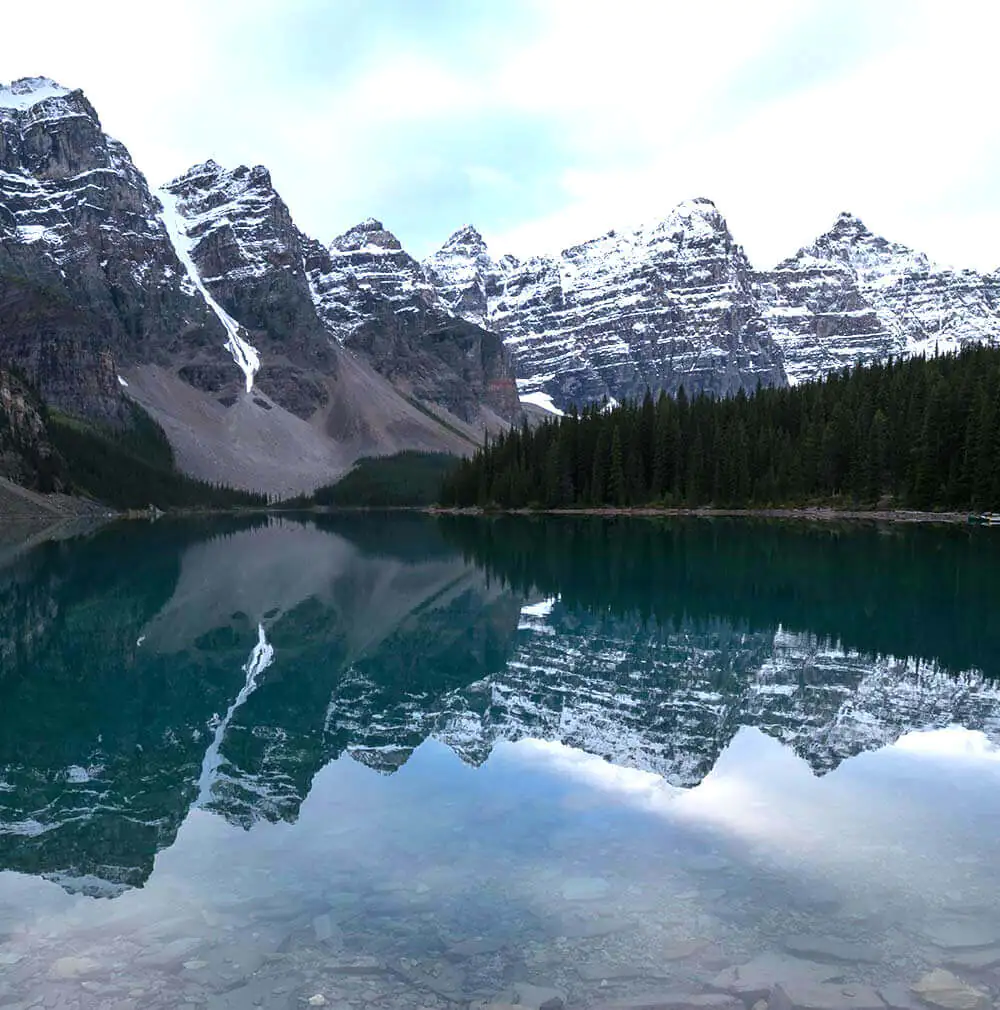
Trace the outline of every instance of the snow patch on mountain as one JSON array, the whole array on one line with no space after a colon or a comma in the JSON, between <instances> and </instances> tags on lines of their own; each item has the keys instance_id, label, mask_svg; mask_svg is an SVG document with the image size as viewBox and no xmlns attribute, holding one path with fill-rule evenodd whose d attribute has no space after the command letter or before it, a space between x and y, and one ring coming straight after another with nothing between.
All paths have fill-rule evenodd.
<instances>
[{"instance_id":1,"label":"snow patch on mountain","mask_svg":"<svg viewBox=\"0 0 1000 1010\"><path fill-rule=\"evenodd\" d=\"M519 397L521 403L533 405L547 412L556 416L565 416L565 412L556 406L551 396L541 391L522 393Z\"/></svg>"},{"instance_id":2,"label":"snow patch on mountain","mask_svg":"<svg viewBox=\"0 0 1000 1010\"><path fill-rule=\"evenodd\" d=\"M6 85L0 85L0 109L13 109L22 111L50 98L59 98L68 95L71 91L46 77L30 77L20 79Z\"/></svg>"},{"instance_id":3,"label":"snow patch on mountain","mask_svg":"<svg viewBox=\"0 0 1000 1010\"><path fill-rule=\"evenodd\" d=\"M184 267L190 281L220 321L228 334L226 346L237 365L244 373L247 393L251 392L255 375L261 364L258 352L240 333L240 324L227 313L208 290L191 255L194 244L188 235L185 220L179 211L179 198L168 189L162 188L157 192L162 208L161 218L178 258Z\"/></svg>"}]
</instances>

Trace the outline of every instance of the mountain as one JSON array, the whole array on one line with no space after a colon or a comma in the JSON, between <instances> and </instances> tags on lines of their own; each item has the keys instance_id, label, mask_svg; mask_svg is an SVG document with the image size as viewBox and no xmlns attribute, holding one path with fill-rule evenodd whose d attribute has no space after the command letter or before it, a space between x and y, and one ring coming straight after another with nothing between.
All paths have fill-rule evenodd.
<instances>
[{"instance_id":1,"label":"mountain","mask_svg":"<svg viewBox=\"0 0 1000 1010\"><path fill-rule=\"evenodd\" d=\"M997 343L1000 339L1000 271L990 275L938 266L923 254L873 234L856 216L843 212L829 231L770 271L756 275L758 294L770 332L783 351L786 374L793 384L854 364L903 357L953 352L970 343Z\"/></svg>"},{"instance_id":2,"label":"mountain","mask_svg":"<svg viewBox=\"0 0 1000 1010\"><path fill-rule=\"evenodd\" d=\"M682 203L662 220L633 231L613 232L550 257L493 257L481 235L471 225L461 229L424 262L425 272L454 313L501 332L515 359L523 401L556 411L608 397L614 400L644 395L646 388L719 394L815 379L846 366L907 356L951 352L968 344L1000 341L1000 271L987 275L937 266L923 254L875 235L856 217L842 213L830 231L770 271L753 270L712 201L700 199Z\"/></svg>"},{"instance_id":3,"label":"mountain","mask_svg":"<svg viewBox=\"0 0 1000 1010\"><path fill-rule=\"evenodd\" d=\"M785 382L780 349L771 337L754 295L752 267L713 203L701 198L680 204L666 218L634 231L614 232L562 251L558 256L492 259L480 235L468 226L455 234L423 266L453 312L496 329L514 354L522 398L543 406L552 404L561 409L600 400L642 396L647 389L675 393L680 387L722 395Z\"/></svg>"},{"instance_id":4,"label":"mountain","mask_svg":"<svg viewBox=\"0 0 1000 1010\"><path fill-rule=\"evenodd\" d=\"M489 434L522 420L521 403L534 412L680 389L723 396L765 385L795 384L856 362L956 349L970 342L994 342L1000 329L1000 272L988 275L940 268L923 255L877 236L852 215L842 214L830 231L770 271L755 270L712 201L694 198L639 229L614 231L551 256L494 256L477 230L466 225L421 264L381 222L369 217L326 244L302 233L265 168L203 162L154 193L124 146L107 135L85 95L39 76L0 87L0 368L14 368L53 410L107 430L129 429L141 406L166 433L177 467L196 478L285 496L337 480L357 459L410 449L468 455Z\"/></svg>"},{"instance_id":5,"label":"mountain","mask_svg":"<svg viewBox=\"0 0 1000 1010\"><path fill-rule=\"evenodd\" d=\"M196 166L154 195L124 146L105 135L96 112L84 96L44 78L30 78L0 89L0 364L16 365L50 405L68 414L114 428L131 424L133 400L147 410L166 432L180 468L195 477L280 494L311 489L339 477L358 457L412 449L467 454L481 442L484 430L499 430L519 415L510 362L500 340L435 306L415 306L405 329L409 358L376 353L376 346L393 314L384 312L367 327L365 339L341 342L319 315L304 263L318 244L300 234L264 167L224 169L212 161Z\"/></svg>"},{"instance_id":6,"label":"mountain","mask_svg":"<svg viewBox=\"0 0 1000 1010\"><path fill-rule=\"evenodd\" d=\"M494 431L519 415L518 395L509 354L496 334L453 314L424 276L419 263L403 250L398 239L376 219L367 219L323 247L312 242L306 264L317 312L329 329L345 346L358 350L404 392L442 406L469 423L482 420Z\"/></svg>"}]
</instances>

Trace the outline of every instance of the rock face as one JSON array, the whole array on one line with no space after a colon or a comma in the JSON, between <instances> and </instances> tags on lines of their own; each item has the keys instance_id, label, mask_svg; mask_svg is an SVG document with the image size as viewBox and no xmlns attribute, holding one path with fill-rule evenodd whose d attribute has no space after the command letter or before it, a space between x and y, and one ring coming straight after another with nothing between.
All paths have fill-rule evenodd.
<instances>
[{"instance_id":1,"label":"rock face","mask_svg":"<svg viewBox=\"0 0 1000 1010\"><path fill-rule=\"evenodd\" d=\"M922 254L873 234L854 216L842 213L831 230L770 271L753 271L712 202L701 199L681 204L664 220L633 232L612 233L549 257L494 259L474 227L461 228L424 265L426 275L456 314L499 331L514 354L522 393L529 402L561 408L609 397L641 396L645 389L675 391L682 382L689 392L706 391L719 396L764 384L801 383L847 366L902 356L951 352L969 343L1000 341L1000 272L987 275L938 267Z\"/></svg>"},{"instance_id":2,"label":"rock face","mask_svg":"<svg viewBox=\"0 0 1000 1010\"><path fill-rule=\"evenodd\" d=\"M994 343L1000 340L1000 279L997 274L982 275L970 270L955 271L936 265L925 255L873 234L858 218L844 212L828 232L771 271L758 274L755 282L769 331L781 347L788 379L794 384L858 362L865 364L892 357L953 352L968 343Z\"/></svg>"},{"instance_id":3,"label":"rock face","mask_svg":"<svg viewBox=\"0 0 1000 1010\"><path fill-rule=\"evenodd\" d=\"M451 237L441 250L425 262L425 270L453 311L498 330L514 355L522 395L544 394L560 409L608 398L642 397L647 388L675 393L680 387L722 395L785 382L780 350L771 338L754 295L752 269L742 249L734 241L722 216L709 200L699 199L680 204L667 218L633 232L611 233L551 257L533 257L523 262L508 256L494 263L476 230L467 227Z\"/></svg>"},{"instance_id":4,"label":"rock face","mask_svg":"<svg viewBox=\"0 0 1000 1010\"><path fill-rule=\"evenodd\" d=\"M419 263L403 250L398 239L377 220L367 219L334 240L327 249L314 242L308 245L306 265L317 311L329 330L348 347L362 352L376 369L408 393L443 406L466 421L474 421L483 404L503 420L515 420L520 410L510 357L498 335L482 328L482 322L453 313L424 275Z\"/></svg>"},{"instance_id":5,"label":"rock face","mask_svg":"<svg viewBox=\"0 0 1000 1010\"><path fill-rule=\"evenodd\" d=\"M68 413L115 425L129 422L128 396L143 405L166 430L181 466L195 476L278 493L307 489L333 479L360 456L414 449L469 453L487 431L501 428L520 414L509 357L498 337L450 314L429 286L404 310L381 290L372 300L357 299L357 273L364 274L364 253L333 245L331 254L299 232L265 169L201 163L154 195L122 145L108 137L88 99L45 78L31 78L0 89L0 364L14 364L40 389L46 401ZM334 296L315 301L305 264L318 259L325 272L346 281L341 308ZM368 313L348 334L326 321L358 309Z\"/></svg>"},{"instance_id":6,"label":"rock face","mask_svg":"<svg viewBox=\"0 0 1000 1010\"><path fill-rule=\"evenodd\" d=\"M59 478L60 462L49 441L41 406L37 398L20 377L8 371L0 370L0 477L5 477L22 486L44 491L60 490Z\"/></svg>"},{"instance_id":7,"label":"rock face","mask_svg":"<svg viewBox=\"0 0 1000 1010\"><path fill-rule=\"evenodd\" d=\"M115 363L167 359L187 343L205 341L218 325L180 285L181 268L158 216L158 205L124 147L104 134L96 112L81 92L64 89L45 78L31 78L0 89L0 359L19 365L51 403L69 412L115 423L125 417L123 393L115 379Z\"/></svg>"}]
</instances>

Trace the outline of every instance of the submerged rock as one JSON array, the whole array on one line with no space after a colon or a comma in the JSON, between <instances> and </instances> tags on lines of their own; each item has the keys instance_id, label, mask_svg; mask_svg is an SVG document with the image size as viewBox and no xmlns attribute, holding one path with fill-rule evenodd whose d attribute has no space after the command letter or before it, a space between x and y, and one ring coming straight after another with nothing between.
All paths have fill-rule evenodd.
<instances>
[{"instance_id":1,"label":"submerged rock","mask_svg":"<svg viewBox=\"0 0 1000 1010\"><path fill-rule=\"evenodd\" d=\"M842 940L838 938L812 935L795 935L787 938L784 945L786 951L796 956L824 962L859 963L876 963L881 959L867 946Z\"/></svg>"},{"instance_id":2,"label":"submerged rock","mask_svg":"<svg viewBox=\"0 0 1000 1010\"><path fill-rule=\"evenodd\" d=\"M742 965L734 966L720 972L711 983L711 987L741 997L748 1003L769 997L778 982L798 986L808 984L818 984L835 980L839 974L838 969L772 953L764 953Z\"/></svg>"},{"instance_id":3,"label":"submerged rock","mask_svg":"<svg viewBox=\"0 0 1000 1010\"><path fill-rule=\"evenodd\" d=\"M967 984L949 971L942 969L937 969L920 978L911 988L913 993L924 1003L942 1010L990 1010L991 1002L988 994Z\"/></svg>"},{"instance_id":4,"label":"submerged rock","mask_svg":"<svg viewBox=\"0 0 1000 1010\"><path fill-rule=\"evenodd\" d=\"M923 935L937 946L947 950L971 950L992 947L1000 944L1000 928L983 923L956 920L933 923L924 929Z\"/></svg>"},{"instance_id":5,"label":"submerged rock","mask_svg":"<svg viewBox=\"0 0 1000 1010\"><path fill-rule=\"evenodd\" d=\"M775 985L768 1003L768 1010L849 1010L884 1010L884 1004L874 989L868 985L816 983L806 980L794 980Z\"/></svg>"}]
</instances>

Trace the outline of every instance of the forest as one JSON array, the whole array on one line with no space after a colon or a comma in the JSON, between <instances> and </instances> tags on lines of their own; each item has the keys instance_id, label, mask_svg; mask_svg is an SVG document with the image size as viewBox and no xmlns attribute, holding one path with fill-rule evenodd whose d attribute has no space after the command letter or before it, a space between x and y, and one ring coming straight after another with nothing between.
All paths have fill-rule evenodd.
<instances>
[{"instance_id":1,"label":"forest","mask_svg":"<svg viewBox=\"0 0 1000 1010\"><path fill-rule=\"evenodd\" d=\"M489 441L471 460L463 461L443 483L440 496L442 505L520 508L666 506L767 507L823 504L844 507L1000 510L1000 349L976 345L956 355L890 361L835 373L815 382L780 388L762 388L719 400L706 395L649 396L613 407L594 405L530 429L526 425Z\"/></svg>"}]
</instances>

